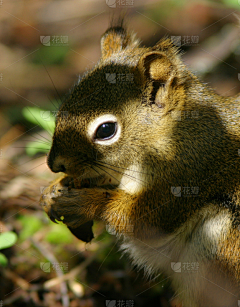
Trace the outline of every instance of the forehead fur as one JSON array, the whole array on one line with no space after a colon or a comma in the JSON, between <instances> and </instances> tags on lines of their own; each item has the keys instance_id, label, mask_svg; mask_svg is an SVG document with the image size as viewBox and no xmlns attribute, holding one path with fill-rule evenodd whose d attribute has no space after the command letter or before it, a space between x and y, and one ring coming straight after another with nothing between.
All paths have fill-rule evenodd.
<instances>
[{"instance_id":1,"label":"forehead fur","mask_svg":"<svg viewBox=\"0 0 240 307\"><path fill-rule=\"evenodd\" d=\"M164 71L171 71L173 66L178 66L180 80L183 74L180 72L185 70L178 54L178 49L172 43L170 39L165 38L151 48L140 47L140 43L135 34L126 30L121 27L113 27L105 32L101 39L101 47L102 55L100 60L96 66L85 74L80 81L76 84L67 98L60 108L60 112L66 110L70 113L82 115L85 113L87 115L106 111L109 112L119 111L119 106L124 108L125 103L133 103L137 101L141 103L141 99L138 99L147 85L143 81L144 70L149 70L152 79L156 78L153 71L157 69L157 74L169 74ZM152 63L159 54L161 55L159 61L150 67L148 63ZM148 55L141 65L141 59ZM106 100L106 97L111 97L111 99ZM151 81L149 77L147 83Z\"/></svg>"}]
</instances>

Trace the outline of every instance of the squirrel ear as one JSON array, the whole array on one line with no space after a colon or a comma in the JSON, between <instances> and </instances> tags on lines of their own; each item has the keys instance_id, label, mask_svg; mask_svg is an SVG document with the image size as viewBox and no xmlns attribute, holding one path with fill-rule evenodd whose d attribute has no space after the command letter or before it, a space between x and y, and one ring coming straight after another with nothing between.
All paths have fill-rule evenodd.
<instances>
[{"instance_id":1,"label":"squirrel ear","mask_svg":"<svg viewBox=\"0 0 240 307\"><path fill-rule=\"evenodd\" d=\"M177 63L178 59L175 59L167 56L164 52L156 50L152 50L144 54L140 59L138 65L138 69L140 73L142 83L147 85L150 89L151 93L149 97L149 103L154 104L161 108L165 106L164 98L168 96L170 92L171 86L174 86L181 82L178 77L180 76L177 67L178 67Z\"/></svg>"},{"instance_id":2,"label":"squirrel ear","mask_svg":"<svg viewBox=\"0 0 240 307\"><path fill-rule=\"evenodd\" d=\"M173 75L174 70L173 65L166 55L162 52L158 51L152 51L145 53L140 60L138 66L141 74L144 80L155 81L159 82L163 85L165 85Z\"/></svg>"},{"instance_id":3,"label":"squirrel ear","mask_svg":"<svg viewBox=\"0 0 240 307\"><path fill-rule=\"evenodd\" d=\"M101 46L102 58L105 59L111 56L112 54L117 53L125 49L137 47L139 43L138 39L135 38L135 34L131 33L128 33L124 28L120 26L115 26L117 27L112 27L107 30L103 35L101 39Z\"/></svg>"}]
</instances>

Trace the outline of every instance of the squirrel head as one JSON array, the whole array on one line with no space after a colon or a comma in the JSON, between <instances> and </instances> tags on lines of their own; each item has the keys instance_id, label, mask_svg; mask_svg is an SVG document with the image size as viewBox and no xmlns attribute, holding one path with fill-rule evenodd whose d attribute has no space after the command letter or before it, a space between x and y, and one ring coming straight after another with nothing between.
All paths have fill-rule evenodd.
<instances>
[{"instance_id":1,"label":"squirrel head","mask_svg":"<svg viewBox=\"0 0 240 307\"><path fill-rule=\"evenodd\" d=\"M48 158L48 165L53 172L63 172L74 177L90 178L107 177L111 183L117 186L124 174L129 178L138 174L148 173L150 177L146 181L151 184L152 173L156 171L156 165L167 179L167 171L171 179L185 177L184 168L189 164L189 175L192 171L197 176L197 166L190 165L197 159L191 159L191 155L196 156L202 150L208 150L199 138L193 145L193 139L196 135L195 129L206 129L206 122L201 126L194 117L188 121L179 119L182 111L187 112L195 110L198 102L200 113L207 109L207 124L214 134L214 126L212 118L218 116L212 107L206 106L199 97L201 88L196 77L190 73L182 62L177 48L172 43L170 39L163 39L152 48L142 48L133 33L129 33L121 27L112 27L106 31L101 40L101 59L93 69L85 74L72 90L61 106L58 112L52 146ZM127 173L130 168L133 173ZM174 162L174 169L170 164Z\"/></svg>"}]
</instances>

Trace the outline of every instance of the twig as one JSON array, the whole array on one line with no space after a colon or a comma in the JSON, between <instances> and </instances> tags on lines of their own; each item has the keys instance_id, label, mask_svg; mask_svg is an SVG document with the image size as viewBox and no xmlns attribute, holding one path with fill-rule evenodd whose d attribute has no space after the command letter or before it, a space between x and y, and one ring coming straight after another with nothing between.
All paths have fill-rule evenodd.
<instances>
[{"instance_id":1,"label":"twig","mask_svg":"<svg viewBox=\"0 0 240 307\"><path fill-rule=\"evenodd\" d=\"M47 281L43 284L43 288L46 289L48 289L66 280L74 280L75 276L79 274L81 272L95 259L96 259L99 254L111 244L112 244L112 242L108 242L108 243L101 245L101 247L93 254L89 257L83 262L79 265L77 266L68 273L64 275L52 279Z\"/></svg>"},{"instance_id":2,"label":"twig","mask_svg":"<svg viewBox=\"0 0 240 307\"><path fill-rule=\"evenodd\" d=\"M23 290L29 290L29 289L31 285L25 280L13 272L7 269L6 269L3 271L5 276L6 277L11 280L16 284Z\"/></svg>"},{"instance_id":3,"label":"twig","mask_svg":"<svg viewBox=\"0 0 240 307\"><path fill-rule=\"evenodd\" d=\"M26 297L27 297L27 292L21 289L17 290L17 292L13 293L11 297L10 295L10 297L3 300L3 302L2 306L5 306L13 304L13 303L21 298Z\"/></svg>"},{"instance_id":4,"label":"twig","mask_svg":"<svg viewBox=\"0 0 240 307\"><path fill-rule=\"evenodd\" d=\"M57 265L57 267L61 267L59 265L59 263L55 257L48 249L33 238L31 238L31 241L33 245L37 248L46 259L53 264ZM65 280L61 281L60 289L61 291L61 295L63 307L69 307L69 299L67 291L67 286ZM64 276L64 273L61 271L63 270L56 270L56 275L57 273L58 278L60 278Z\"/></svg>"}]
</instances>

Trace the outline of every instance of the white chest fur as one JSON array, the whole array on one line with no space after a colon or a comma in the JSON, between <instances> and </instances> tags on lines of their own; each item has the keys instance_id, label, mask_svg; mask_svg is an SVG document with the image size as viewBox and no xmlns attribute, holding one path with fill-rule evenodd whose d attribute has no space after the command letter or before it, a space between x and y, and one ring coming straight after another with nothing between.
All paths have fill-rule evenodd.
<instances>
[{"instance_id":1,"label":"white chest fur","mask_svg":"<svg viewBox=\"0 0 240 307\"><path fill-rule=\"evenodd\" d=\"M216 256L219 240L225 238L231 225L230 214L227 210L220 211L209 206L201 210L187 223L179 228L175 233L162 236L153 240L143 241L136 239L126 239L121 248L128 253L134 264L145 269L146 275L149 277L156 274L163 273L169 277L172 281L173 288L177 291L177 295L184 301L187 307L203 306L198 301L204 295L210 284L219 294L214 298L209 298L209 306L213 307L218 306L231 306L232 302L236 297L230 294L229 280L221 280L220 273L211 266ZM223 298L226 294L227 298Z\"/></svg>"}]
</instances>

